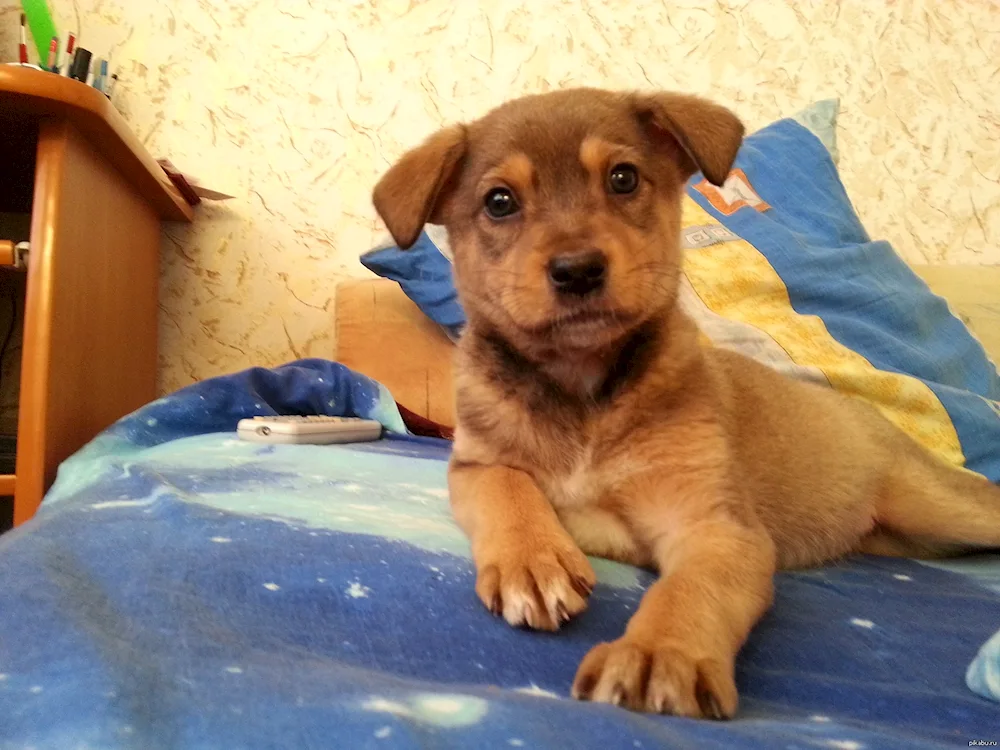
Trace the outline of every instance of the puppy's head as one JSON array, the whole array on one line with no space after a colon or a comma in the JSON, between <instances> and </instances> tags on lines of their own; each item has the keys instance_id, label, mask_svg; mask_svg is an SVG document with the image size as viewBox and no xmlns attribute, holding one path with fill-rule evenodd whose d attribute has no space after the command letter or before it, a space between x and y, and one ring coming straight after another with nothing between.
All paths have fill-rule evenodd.
<instances>
[{"instance_id":1,"label":"puppy's head","mask_svg":"<svg viewBox=\"0 0 1000 750\"><path fill-rule=\"evenodd\" d=\"M472 327L488 325L528 356L586 356L614 345L636 327L667 310L675 303L679 270L680 199L685 181L698 169L714 184L723 184L742 140L743 126L729 110L698 98L673 93L631 94L579 89L527 97L507 103L475 122L442 130L402 157L379 182L374 191L374 204L400 248L412 246L426 222L446 225L454 255L457 288Z\"/></svg>"}]
</instances>

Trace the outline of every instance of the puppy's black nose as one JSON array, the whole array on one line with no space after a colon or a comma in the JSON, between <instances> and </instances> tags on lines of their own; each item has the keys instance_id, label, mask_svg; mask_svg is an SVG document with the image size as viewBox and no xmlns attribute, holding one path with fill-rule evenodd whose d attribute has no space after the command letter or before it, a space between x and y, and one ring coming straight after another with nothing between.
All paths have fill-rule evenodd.
<instances>
[{"instance_id":1,"label":"puppy's black nose","mask_svg":"<svg viewBox=\"0 0 1000 750\"><path fill-rule=\"evenodd\" d=\"M583 297L598 291L604 286L606 276L607 264L606 256L599 249L555 256L548 264L548 276L554 290L561 295Z\"/></svg>"}]
</instances>

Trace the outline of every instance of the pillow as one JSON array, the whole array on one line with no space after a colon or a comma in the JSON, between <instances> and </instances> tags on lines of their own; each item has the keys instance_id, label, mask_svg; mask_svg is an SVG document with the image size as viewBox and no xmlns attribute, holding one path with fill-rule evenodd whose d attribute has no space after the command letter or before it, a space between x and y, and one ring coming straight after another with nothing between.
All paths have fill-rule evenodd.
<instances>
[{"instance_id":1,"label":"pillow","mask_svg":"<svg viewBox=\"0 0 1000 750\"><path fill-rule=\"evenodd\" d=\"M835 164L839 164L839 155L836 138L836 129L839 112L839 99L835 98L816 102L798 113L791 118L814 134L828 151L832 160Z\"/></svg>"},{"instance_id":2,"label":"pillow","mask_svg":"<svg viewBox=\"0 0 1000 750\"><path fill-rule=\"evenodd\" d=\"M812 380L874 404L890 420L945 461L1000 481L1000 376L972 334L884 242L871 241L850 204L833 160L836 102L820 102L794 118L780 120L746 138L725 186L717 189L697 174L689 181L683 205L682 240L685 252L680 302L714 345L736 350L795 377ZM368 253L362 262L378 274L398 280L413 301L454 336L464 323L451 277L448 245L436 228L429 228L415 248L405 252L391 246Z\"/></svg>"},{"instance_id":3,"label":"pillow","mask_svg":"<svg viewBox=\"0 0 1000 750\"><path fill-rule=\"evenodd\" d=\"M390 240L361 256L360 261L369 270L380 276L397 282L409 298L432 320L441 326L452 340L457 340L466 319L458 299L452 276L452 267L446 233L442 227L429 225L420 235L416 243L407 251L402 250Z\"/></svg>"}]
</instances>

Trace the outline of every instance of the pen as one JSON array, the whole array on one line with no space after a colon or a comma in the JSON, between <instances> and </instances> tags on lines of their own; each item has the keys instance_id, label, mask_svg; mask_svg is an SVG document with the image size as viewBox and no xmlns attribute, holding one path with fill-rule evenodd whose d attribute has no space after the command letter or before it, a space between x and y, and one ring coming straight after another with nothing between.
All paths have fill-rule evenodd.
<instances>
[{"instance_id":1,"label":"pen","mask_svg":"<svg viewBox=\"0 0 1000 750\"><path fill-rule=\"evenodd\" d=\"M62 73L64 75L69 76L70 70L75 49L76 35L71 32L68 37L66 49L66 59L65 68Z\"/></svg>"},{"instance_id":2,"label":"pen","mask_svg":"<svg viewBox=\"0 0 1000 750\"><path fill-rule=\"evenodd\" d=\"M100 86L99 90L103 93L107 94L108 82L108 60L103 58L100 60Z\"/></svg>"},{"instance_id":3,"label":"pen","mask_svg":"<svg viewBox=\"0 0 1000 750\"><path fill-rule=\"evenodd\" d=\"M27 44L26 37L26 13L20 13L20 28L19 51L19 62L22 64L27 64L28 62Z\"/></svg>"},{"instance_id":4,"label":"pen","mask_svg":"<svg viewBox=\"0 0 1000 750\"><path fill-rule=\"evenodd\" d=\"M51 40L48 53L47 66L49 71L58 73L57 57L59 45L59 38L55 35Z\"/></svg>"}]
</instances>

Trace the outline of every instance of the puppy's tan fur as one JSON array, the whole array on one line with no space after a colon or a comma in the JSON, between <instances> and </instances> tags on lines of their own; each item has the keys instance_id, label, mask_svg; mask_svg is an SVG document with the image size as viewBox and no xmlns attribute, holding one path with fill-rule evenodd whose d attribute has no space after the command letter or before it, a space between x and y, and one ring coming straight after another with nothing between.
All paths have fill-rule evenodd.
<instances>
[{"instance_id":1,"label":"puppy's tan fur","mask_svg":"<svg viewBox=\"0 0 1000 750\"><path fill-rule=\"evenodd\" d=\"M375 187L374 202L400 247L410 246L428 220L446 225L455 257L456 280L469 323L458 350L456 439L449 477L454 516L471 539L481 601L513 625L552 630L584 609L595 578L584 552L661 571L620 640L595 646L578 669L573 695L642 710L700 717L730 718L738 708L733 661L751 629L772 602L772 578L776 568L812 565L856 551L929 556L1000 544L1000 491L984 479L943 466L873 409L822 387L791 380L743 356L699 346L697 329L678 307L680 200L684 182L698 168L714 183L725 181L744 131L734 114L705 100L676 94L622 94L592 90L571 90L525 98L502 106L478 121L442 131L402 158ZM607 286L597 297L568 302L554 293L546 271L550 258L595 247L608 257ZM497 222L483 212L484 195L497 186L510 188L522 210ZM638 190L626 196L608 190L608 172L619 163L635 164L641 177Z\"/></svg>"}]
</instances>

